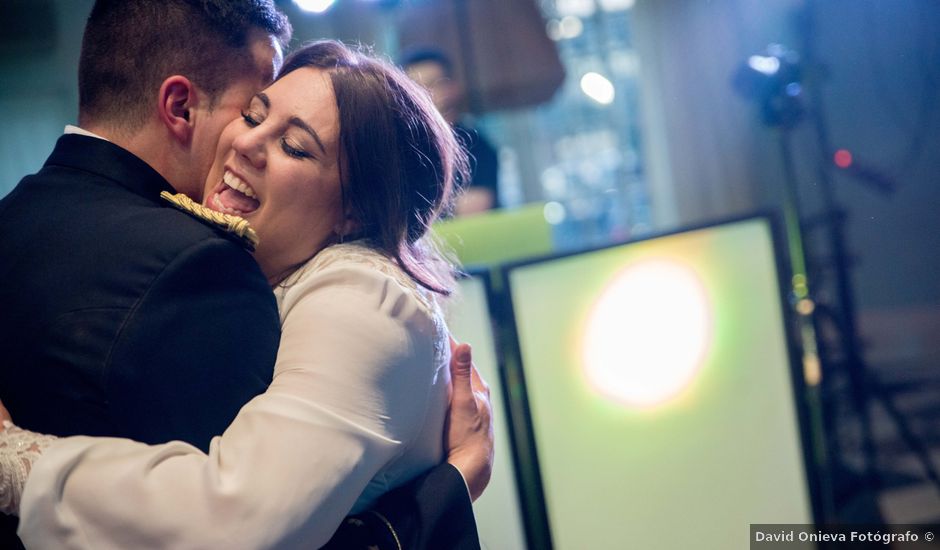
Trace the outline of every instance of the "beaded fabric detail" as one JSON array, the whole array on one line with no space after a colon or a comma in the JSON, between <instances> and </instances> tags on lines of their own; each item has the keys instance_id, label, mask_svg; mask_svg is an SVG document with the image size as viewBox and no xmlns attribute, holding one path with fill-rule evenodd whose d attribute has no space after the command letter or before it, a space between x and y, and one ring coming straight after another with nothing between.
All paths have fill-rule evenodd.
<instances>
[{"instance_id":1,"label":"beaded fabric detail","mask_svg":"<svg viewBox=\"0 0 940 550\"><path fill-rule=\"evenodd\" d=\"M0 512L11 515L18 515L22 493L33 464L39 459L43 450L58 439L54 436L39 434L18 427L8 421L3 421L4 428L0 433Z\"/></svg>"}]
</instances>

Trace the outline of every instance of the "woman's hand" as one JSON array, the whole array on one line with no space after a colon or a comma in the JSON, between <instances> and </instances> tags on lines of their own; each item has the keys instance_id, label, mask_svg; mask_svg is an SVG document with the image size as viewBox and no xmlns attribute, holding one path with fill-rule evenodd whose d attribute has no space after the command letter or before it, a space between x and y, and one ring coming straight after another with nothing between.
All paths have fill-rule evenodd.
<instances>
[{"instance_id":1,"label":"woman's hand","mask_svg":"<svg viewBox=\"0 0 940 550\"><path fill-rule=\"evenodd\" d=\"M12 422L11 414L7 411L3 405L2 401L0 401L0 431L2 431L5 427L3 423L7 421Z\"/></svg>"},{"instance_id":2,"label":"woman's hand","mask_svg":"<svg viewBox=\"0 0 940 550\"><path fill-rule=\"evenodd\" d=\"M494 437L489 387L472 364L472 355L470 346L466 344L459 344L451 338L451 352L452 397L445 430L445 441L448 462L458 469L466 481L472 501L480 496L490 480L494 455Z\"/></svg>"},{"instance_id":3,"label":"woman's hand","mask_svg":"<svg viewBox=\"0 0 940 550\"><path fill-rule=\"evenodd\" d=\"M0 432L6 429L6 422L13 422L13 418L7 408L3 406L3 401L0 401Z\"/></svg>"}]
</instances>

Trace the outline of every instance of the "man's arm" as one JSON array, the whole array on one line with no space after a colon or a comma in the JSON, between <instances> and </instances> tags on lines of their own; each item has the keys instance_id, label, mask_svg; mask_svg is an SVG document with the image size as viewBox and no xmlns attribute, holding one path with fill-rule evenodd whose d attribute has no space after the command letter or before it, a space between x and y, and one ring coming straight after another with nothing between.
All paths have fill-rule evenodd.
<instances>
[{"instance_id":1,"label":"man's arm","mask_svg":"<svg viewBox=\"0 0 940 550\"><path fill-rule=\"evenodd\" d=\"M427 405L404 395L393 380L406 376L433 384L427 371L434 355L433 321L413 295L403 296L405 288L375 284L380 273L355 267L321 270L292 287L293 295L285 297L284 349L280 353L272 387L245 406L223 436L214 440L207 456L186 444L174 443L152 447L121 439L72 437L53 443L32 467L22 495L20 536L39 547L61 540L88 547L107 548L176 546L175 541L211 547L222 545L316 547L326 543L369 480L414 436L415 422ZM459 473L447 465L444 481L416 486L411 497L419 504L407 519L416 529L403 528L399 540L406 547L450 548L477 543L468 492ZM489 422L455 430L452 416L451 433L476 433L490 446ZM464 360L454 397L456 404L471 385L459 383L470 367L463 353ZM450 495L443 504L428 505L439 487ZM379 521L398 522L390 511L376 517ZM414 388L419 381L400 380L405 387ZM481 486L472 473L468 478L472 487ZM349 398L363 396L358 406ZM369 339L371 346L355 345ZM463 530L457 539L450 533Z\"/></svg>"},{"instance_id":2,"label":"man's arm","mask_svg":"<svg viewBox=\"0 0 940 550\"><path fill-rule=\"evenodd\" d=\"M279 338L279 319L273 294L256 263L248 253L225 239L208 239L195 244L175 258L162 272L126 319L111 351L106 372L110 413L119 431L114 434L149 443L183 440L206 451L212 437L222 433L245 403L265 389L271 380Z\"/></svg>"},{"instance_id":3,"label":"man's arm","mask_svg":"<svg viewBox=\"0 0 940 550\"><path fill-rule=\"evenodd\" d=\"M406 485L386 494L373 509L345 520L325 549L376 548L380 550L421 549L480 549L471 502L480 496L488 483L492 469L494 444L490 390L473 365L470 345L452 343L451 367L453 390L445 437L449 461Z\"/></svg>"}]
</instances>

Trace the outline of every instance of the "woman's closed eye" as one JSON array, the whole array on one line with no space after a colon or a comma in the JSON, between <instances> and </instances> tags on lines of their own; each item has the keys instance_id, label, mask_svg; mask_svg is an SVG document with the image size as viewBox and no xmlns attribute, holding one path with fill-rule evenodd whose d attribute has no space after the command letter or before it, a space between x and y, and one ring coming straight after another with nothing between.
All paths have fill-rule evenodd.
<instances>
[{"instance_id":1,"label":"woman's closed eye","mask_svg":"<svg viewBox=\"0 0 940 550\"><path fill-rule=\"evenodd\" d=\"M282 149L287 155L293 158L303 159L308 158L312 158L313 156L302 148L293 143L286 137L282 137L280 141Z\"/></svg>"},{"instance_id":2,"label":"woman's closed eye","mask_svg":"<svg viewBox=\"0 0 940 550\"><path fill-rule=\"evenodd\" d=\"M263 117L260 115L249 110L250 111L242 111L241 114L242 118L247 126L251 128L257 127L259 125L263 122Z\"/></svg>"}]
</instances>

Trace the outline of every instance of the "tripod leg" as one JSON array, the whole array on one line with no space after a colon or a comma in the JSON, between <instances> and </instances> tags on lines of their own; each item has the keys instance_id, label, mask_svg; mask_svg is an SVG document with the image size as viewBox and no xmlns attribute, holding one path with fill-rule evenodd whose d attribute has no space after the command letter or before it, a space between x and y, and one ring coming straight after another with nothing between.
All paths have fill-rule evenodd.
<instances>
[{"instance_id":1,"label":"tripod leg","mask_svg":"<svg viewBox=\"0 0 940 550\"><path fill-rule=\"evenodd\" d=\"M931 459L928 449L921 439L914 433L904 415L897 407L892 397L888 394L883 385L874 373L869 373L870 394L877 398L894 423L898 433L909 447L915 454L924 470L927 478L936 488L940 493L940 479Z\"/></svg>"}]
</instances>

